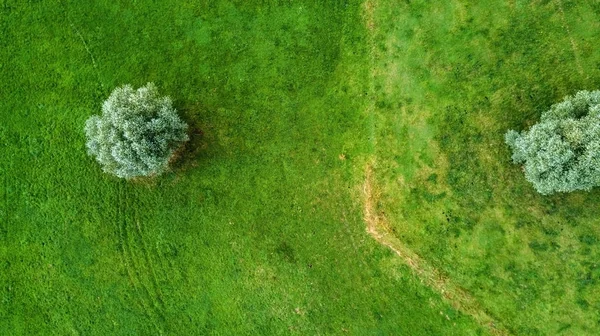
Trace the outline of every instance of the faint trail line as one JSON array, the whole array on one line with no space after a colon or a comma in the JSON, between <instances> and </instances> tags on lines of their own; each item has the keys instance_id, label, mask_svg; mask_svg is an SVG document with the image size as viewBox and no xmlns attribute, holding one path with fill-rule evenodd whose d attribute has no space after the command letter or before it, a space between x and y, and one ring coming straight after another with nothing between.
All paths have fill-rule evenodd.
<instances>
[{"instance_id":1,"label":"faint trail line","mask_svg":"<svg viewBox=\"0 0 600 336\"><path fill-rule=\"evenodd\" d=\"M377 7L376 0L366 0L363 5L364 6L365 24L369 31L372 32L375 28L375 23L374 12L376 5Z\"/></svg>"},{"instance_id":2,"label":"faint trail line","mask_svg":"<svg viewBox=\"0 0 600 336\"><path fill-rule=\"evenodd\" d=\"M130 283L135 294L135 298L141 310L149 319L156 329L159 335L165 334L156 320L157 318L162 321L165 320L160 310L157 309L150 293L144 284L138 268L135 264L134 256L132 252L128 236L127 223L126 215L123 212L123 208L128 208L127 199L123 184L119 184L117 196L117 223L119 234L119 244L121 251L122 261L128 276Z\"/></svg>"},{"instance_id":3,"label":"faint trail line","mask_svg":"<svg viewBox=\"0 0 600 336\"><path fill-rule=\"evenodd\" d=\"M379 193L375 186L373 169L376 159L372 158L365 166L365 179L362 188L364 218L367 233L381 244L391 249L415 274L423 283L439 293L454 308L471 317L493 335L498 336L507 336L511 334L482 308L476 300L467 292L453 283L437 269L428 263L390 233L390 228L384 216L379 214L377 208L377 203L380 197ZM383 74L376 63L379 52L376 47L375 38L377 23L375 19L375 12L377 5L377 0L365 0L363 7L363 17L368 33L369 50L370 54L369 61L370 65L368 93L368 102L365 108L365 114L368 119L368 127L370 147L374 157L376 154L377 141L376 136L376 120L377 116L375 102L375 81Z\"/></svg>"},{"instance_id":4,"label":"faint trail line","mask_svg":"<svg viewBox=\"0 0 600 336\"><path fill-rule=\"evenodd\" d=\"M377 54L377 50L375 46L375 39L374 34L376 26L374 14L377 0L365 0L363 7L363 12L365 24L368 30L368 34L367 38L369 46L369 51L370 55L369 60L370 67L369 74L369 80L367 98L367 104L365 109L365 113L368 121L368 128L369 144L371 152L375 152L376 145L375 116L375 102L374 98L375 90L375 80L380 73L375 65L375 55Z\"/></svg>"},{"instance_id":5,"label":"faint trail line","mask_svg":"<svg viewBox=\"0 0 600 336\"><path fill-rule=\"evenodd\" d=\"M145 242L143 238L140 224L138 220L136 220L136 227L137 237L141 244L141 249L144 255L145 261L150 272L150 280L161 309L165 310L165 304L163 299L163 295L159 285L158 284L157 275L156 277L155 267L153 267L149 252Z\"/></svg>"},{"instance_id":6,"label":"faint trail line","mask_svg":"<svg viewBox=\"0 0 600 336\"><path fill-rule=\"evenodd\" d=\"M70 25L74 31L78 36L81 40L87 52L91 58L93 66L97 69L97 64L95 60L95 58L91 52L87 43L84 38L80 32L75 26L75 25L71 23Z\"/></svg>"},{"instance_id":7,"label":"faint trail line","mask_svg":"<svg viewBox=\"0 0 600 336\"><path fill-rule=\"evenodd\" d=\"M131 268L133 271L139 285L138 287L141 288L142 296L148 302L143 301L149 306L148 316L154 314L162 321L165 319L160 308L160 303L157 303L151 291L148 287L144 280L144 274L141 266L140 265L144 262L138 258L131 248L133 242L135 248L135 237L128 232L127 225L124 229L125 231L126 247L132 267Z\"/></svg>"},{"instance_id":8,"label":"faint trail line","mask_svg":"<svg viewBox=\"0 0 600 336\"><path fill-rule=\"evenodd\" d=\"M576 65L581 76L585 76L586 75L580 61L579 53L579 49L576 43L572 33L569 27L566 19L566 15L564 11L562 0L556 0L555 2L558 7L560 14L563 27L566 31L568 35L574 55Z\"/></svg>"},{"instance_id":9,"label":"faint trail line","mask_svg":"<svg viewBox=\"0 0 600 336\"><path fill-rule=\"evenodd\" d=\"M365 179L363 187L364 207L364 219L366 223L366 232L381 244L389 248L397 254L411 269L423 283L440 293L444 299L448 302L456 309L474 318L474 320L487 329L492 335L505 336L511 334L504 328L480 306L476 299L472 297L469 293L451 282L445 275L419 256L399 240L389 233L389 227L384 217L379 215L376 208L376 204L379 198L378 192L374 189L373 162L367 164L365 171Z\"/></svg>"},{"instance_id":10,"label":"faint trail line","mask_svg":"<svg viewBox=\"0 0 600 336\"><path fill-rule=\"evenodd\" d=\"M97 79L99 83L101 88L105 88L101 80L99 79L101 78L99 69L96 60L89 47L88 44L82 34L72 22L68 16L67 15L67 20L72 29L79 38L83 44L84 47L86 51L89 55L91 59L93 67L96 73Z\"/></svg>"},{"instance_id":11,"label":"faint trail line","mask_svg":"<svg viewBox=\"0 0 600 336\"><path fill-rule=\"evenodd\" d=\"M131 225L128 225L126 217L123 217L123 225L125 245L132 266L131 268L136 278L142 293L140 300L146 303L149 307L147 311L148 317L153 315L162 322L166 321L159 300L158 304L152 292L148 287L149 287L144 280L148 272L142 269L144 263L143 258L138 257L133 248L138 248L138 244L136 241L135 229L131 229ZM129 208L127 196L122 204L127 208ZM159 334L163 334L162 328L161 330L155 322ZM150 281L150 288L152 285L152 281ZM144 297L148 301L144 301ZM133 233L129 232L133 230Z\"/></svg>"},{"instance_id":12,"label":"faint trail line","mask_svg":"<svg viewBox=\"0 0 600 336\"><path fill-rule=\"evenodd\" d=\"M120 185L118 188L117 198L116 219L116 224L118 232L118 244L120 251L120 258L124 268L127 274L130 284L136 293L138 292L138 288L132 274L131 267L129 264L129 260L127 252L125 246L125 235L122 224L124 221L122 212L121 208L122 200L122 188ZM136 302L141 310L146 311L147 308L145 307L144 303L140 300L139 296L136 296Z\"/></svg>"}]
</instances>

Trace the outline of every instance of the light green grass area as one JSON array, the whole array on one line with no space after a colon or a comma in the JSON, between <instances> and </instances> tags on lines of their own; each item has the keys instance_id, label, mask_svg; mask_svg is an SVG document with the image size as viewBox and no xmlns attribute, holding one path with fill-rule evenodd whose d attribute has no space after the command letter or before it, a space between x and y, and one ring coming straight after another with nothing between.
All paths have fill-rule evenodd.
<instances>
[{"instance_id":1,"label":"light green grass area","mask_svg":"<svg viewBox=\"0 0 600 336\"><path fill-rule=\"evenodd\" d=\"M398 238L475 296L486 310L516 335L595 335L600 333L600 206L600 190L541 197L526 180L520 168L510 163L510 153L502 138L508 129L522 130L537 122L541 113L564 96L584 89L591 90L600 87L600 50L598 46L600 6L597 1L549 1L393 1L380 1L377 8L376 57L377 66L376 99L376 173L382 193L380 208Z\"/></svg>"},{"instance_id":2,"label":"light green grass area","mask_svg":"<svg viewBox=\"0 0 600 336\"><path fill-rule=\"evenodd\" d=\"M481 335L485 332L470 319L455 311L411 273L393 253L365 234L360 191L365 160L370 154L367 108L370 72L369 40L358 1L0 1L0 335L307 335L326 334L373 335ZM114 87L127 83L138 86L155 81L161 93L172 97L183 118L192 125L192 140L172 172L150 181L125 182L103 174L98 164L86 155L83 125L88 116L99 113L101 105ZM381 21L400 14L413 21L389 20L390 27L412 27L422 21L399 2L397 10L382 13ZM541 233L540 224L532 219L519 230L538 234L553 262L559 256L550 243L553 236ZM400 103L411 95L437 101L436 92L420 93L425 77L412 79L410 90L401 90ZM538 95L541 107L568 89L547 82ZM524 183L516 182L537 210L546 211L545 201L531 193ZM577 216L578 227L547 223L580 234L587 225ZM446 152L459 145L459 136L444 144ZM502 171L519 181L518 170L507 166ZM506 110L514 127L520 119L514 110ZM588 56L583 42L581 59L587 69ZM420 66L422 59L414 59L404 67ZM426 236L418 247L427 247L431 240ZM445 59L443 55L431 55L430 61ZM421 76L431 69L413 68ZM582 204L589 204L588 196L578 196ZM426 45L414 44L413 55ZM403 41L427 42L407 36ZM513 97L506 92L497 102ZM435 51L437 40L427 40ZM588 312L596 309L590 298ZM438 29L435 21L425 29ZM562 71L576 79L575 71ZM526 27L527 18L516 27ZM404 50L397 57L409 57ZM515 261L515 268L527 267Z\"/></svg>"}]
</instances>

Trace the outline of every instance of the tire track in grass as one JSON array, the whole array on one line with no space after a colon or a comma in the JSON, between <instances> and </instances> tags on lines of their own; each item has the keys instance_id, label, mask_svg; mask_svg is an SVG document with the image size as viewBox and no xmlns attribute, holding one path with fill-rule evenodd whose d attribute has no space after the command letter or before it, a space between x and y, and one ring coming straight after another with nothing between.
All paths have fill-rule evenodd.
<instances>
[{"instance_id":1,"label":"tire track in grass","mask_svg":"<svg viewBox=\"0 0 600 336\"><path fill-rule=\"evenodd\" d=\"M141 250L144 257L145 262L147 266L151 284L159 306L160 306L161 311L165 311L165 305L162 292L158 283L158 278L156 274L156 267L154 267L145 241L144 241L142 232L139 220L136 219L136 230L134 230L134 233L137 238L139 242L139 246Z\"/></svg>"},{"instance_id":2,"label":"tire track in grass","mask_svg":"<svg viewBox=\"0 0 600 336\"><path fill-rule=\"evenodd\" d=\"M150 311L163 323L165 320L160 302L156 297L156 295L152 289L152 280L148 280L148 278L152 278L143 258L138 255L141 249L139 244L136 240L135 233L131 233L130 225L124 224L124 228L126 243L127 241L126 247L134 274L136 278L144 298L148 301L144 302L150 307Z\"/></svg>"},{"instance_id":3,"label":"tire track in grass","mask_svg":"<svg viewBox=\"0 0 600 336\"><path fill-rule=\"evenodd\" d=\"M136 289L135 282L132 276L131 271L126 254L124 244L122 225L121 226L123 216L121 206L122 205L121 198L121 186L119 185L117 189L116 199L115 220L116 231L118 239L117 243L119 252L119 258L124 270L127 274L129 282L132 288ZM140 310L144 310L142 303L138 300L133 300L133 297L131 302L135 302ZM125 293L130 299L129 293Z\"/></svg>"},{"instance_id":4,"label":"tire track in grass","mask_svg":"<svg viewBox=\"0 0 600 336\"><path fill-rule=\"evenodd\" d=\"M130 284L135 294L134 300L140 309L149 319L160 336L165 334L160 324L164 324L165 320L164 315L160 309L156 307L152 295L144 283L139 267L136 265L135 256L132 251L130 239L130 235L128 231L127 217L124 210L128 208L128 204L124 184L120 183L118 187L117 198L116 224L118 228L119 240L119 245L121 254L121 258L124 268L127 273Z\"/></svg>"},{"instance_id":5,"label":"tire track in grass","mask_svg":"<svg viewBox=\"0 0 600 336\"><path fill-rule=\"evenodd\" d=\"M154 326L161 335L164 333L156 321L157 319L163 324L166 320L164 315L165 307L162 293L158 284L155 270L153 266L143 238L139 221L135 219L136 225L136 229L131 229L127 222L127 217L124 212L128 207L126 194L124 184L120 183L118 187L116 214L116 222L119 239L120 258L128 277L129 282L135 293L137 306L152 322ZM98 65L94 56L84 36L67 15L66 17L70 27L75 34L80 40L91 60L93 68L96 73L101 88L105 87L100 79L100 73ZM138 257L134 251L140 249L143 257ZM144 283L144 280L149 278L150 286Z\"/></svg>"},{"instance_id":6,"label":"tire track in grass","mask_svg":"<svg viewBox=\"0 0 600 336\"><path fill-rule=\"evenodd\" d=\"M126 221L123 208L126 207L125 202L124 192L122 184L119 184L117 194L116 217L116 224L118 232L118 242L121 261L126 272L132 289L135 293L132 301L136 302L138 307L147 317L151 318L151 315L145 302L139 293L139 286L135 276L128 251L127 235L125 229L126 225Z\"/></svg>"},{"instance_id":7,"label":"tire track in grass","mask_svg":"<svg viewBox=\"0 0 600 336\"><path fill-rule=\"evenodd\" d=\"M364 172L364 182L362 187L363 207L363 213L367 233L379 243L392 250L413 272L423 283L435 291L455 309L471 317L491 334L497 336L507 336L511 333L481 307L477 300L462 288L452 283L450 279L418 255L402 242L391 234L390 226L384 216L378 213L377 206L380 196L376 188L374 174L375 158L372 158L366 165ZM370 98L365 108L365 112L368 119L369 139L371 152L376 153L377 142L376 131L375 80L382 75L375 63L377 52L374 36L377 32L375 13L377 6L377 0L366 0L363 5L363 14L365 25L368 31L368 38L370 57L369 85L368 89Z\"/></svg>"}]
</instances>

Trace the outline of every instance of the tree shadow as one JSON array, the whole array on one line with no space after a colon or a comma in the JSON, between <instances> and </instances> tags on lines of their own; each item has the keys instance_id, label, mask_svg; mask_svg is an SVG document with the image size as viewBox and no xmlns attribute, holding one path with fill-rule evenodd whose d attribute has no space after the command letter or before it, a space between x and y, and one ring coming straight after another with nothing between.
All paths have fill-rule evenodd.
<instances>
[{"instance_id":1,"label":"tree shadow","mask_svg":"<svg viewBox=\"0 0 600 336\"><path fill-rule=\"evenodd\" d=\"M206 156L211 136L207 136L208 125L204 121L203 117L208 111L205 107L198 103L194 104L184 105L176 107L179 112L180 116L188 125L188 134L189 140L174 152L169 162L170 170L175 173L183 172L199 166L200 159Z\"/></svg>"}]
</instances>

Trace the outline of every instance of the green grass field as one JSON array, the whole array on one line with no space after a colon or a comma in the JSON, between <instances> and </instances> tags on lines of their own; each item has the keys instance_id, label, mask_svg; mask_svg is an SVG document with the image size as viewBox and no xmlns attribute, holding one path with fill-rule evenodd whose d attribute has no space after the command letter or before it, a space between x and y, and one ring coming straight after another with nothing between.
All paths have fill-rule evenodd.
<instances>
[{"instance_id":1,"label":"green grass field","mask_svg":"<svg viewBox=\"0 0 600 336\"><path fill-rule=\"evenodd\" d=\"M483 332L471 319L457 312L423 284L385 248L365 234L360 196L361 165L368 150L364 92L368 86L366 31L362 22L361 2L321 2L209 1L119 2L1 2L0 122L2 195L0 237L0 335L205 335L346 334L477 335ZM153 80L164 94L170 95L186 120L204 135L194 134L188 150L173 172L152 181L129 183L104 175L94 160L86 155L83 122L91 115L99 112L102 101L119 84L141 85Z\"/></svg>"},{"instance_id":2,"label":"green grass field","mask_svg":"<svg viewBox=\"0 0 600 336\"><path fill-rule=\"evenodd\" d=\"M381 29L377 39L377 63L380 75L377 79L377 175L382 194L380 209L385 214L394 235L476 297L486 310L516 335L595 335L600 333L600 251L599 190L541 197L525 179L522 170L510 162L510 153L502 138L507 129L525 129L539 120L539 114L564 96L585 89L598 89L600 82L600 49L595 47L600 31L600 7L597 1L557 1L538 2L506 1L480 1L473 5L458 1L435 2L413 1L409 3L382 2L377 15Z\"/></svg>"},{"instance_id":3,"label":"green grass field","mask_svg":"<svg viewBox=\"0 0 600 336\"><path fill-rule=\"evenodd\" d=\"M24 1L0 0L0 335L488 335L490 330L426 283L395 252L377 242L365 230L363 190L365 167L372 161L378 195L377 211L386 219L391 233L477 300L483 310L514 335L591 335L600 333L600 228L598 222L600 191L541 197L525 180L502 141L507 128L522 129L535 122L543 110L567 94L600 86L599 7L595 1L440 1L344 0L265 1ZM191 129L191 140L170 173L155 179L125 182L106 175L86 153L83 126L116 86L127 83L137 86L154 81L163 95L169 95Z\"/></svg>"}]
</instances>

